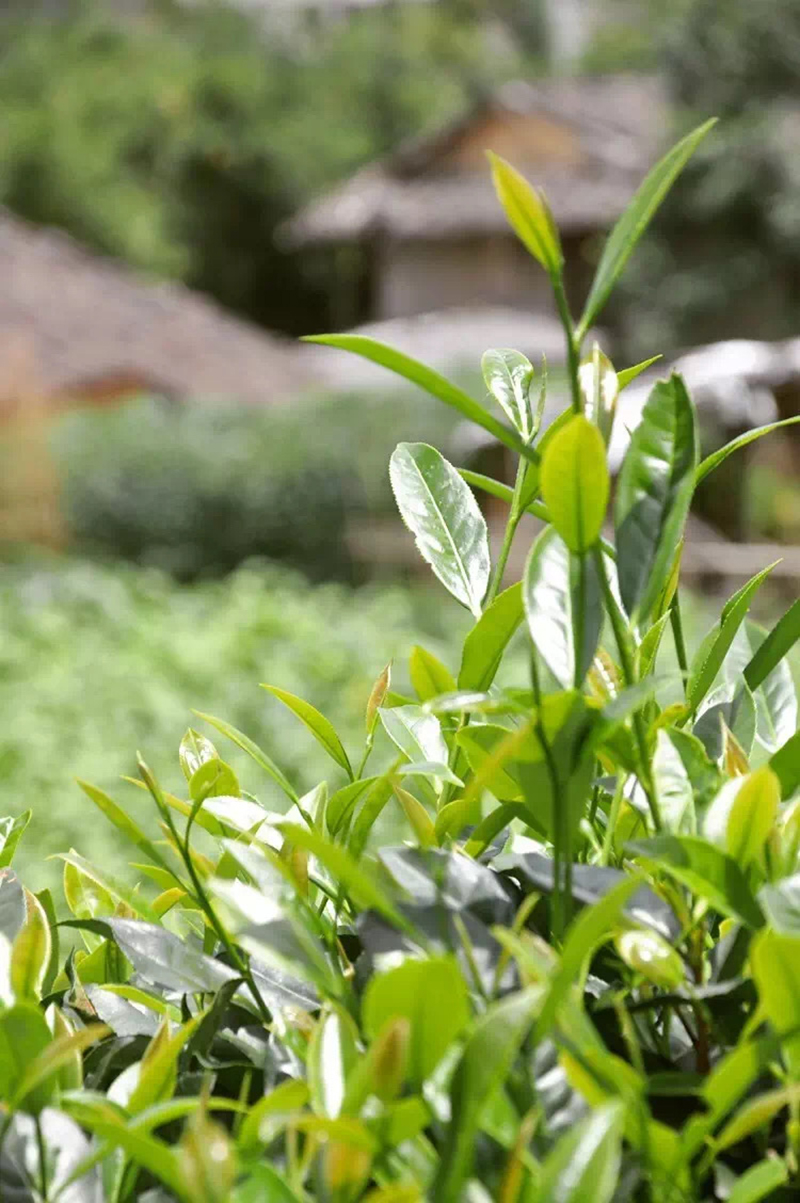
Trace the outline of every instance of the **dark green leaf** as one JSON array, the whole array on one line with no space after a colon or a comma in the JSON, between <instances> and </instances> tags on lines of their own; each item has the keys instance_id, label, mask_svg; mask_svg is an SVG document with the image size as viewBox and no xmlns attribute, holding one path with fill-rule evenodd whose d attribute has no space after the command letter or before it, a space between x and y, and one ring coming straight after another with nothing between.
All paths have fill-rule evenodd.
<instances>
[{"instance_id":1,"label":"dark green leaf","mask_svg":"<svg viewBox=\"0 0 800 1203\"><path fill-rule=\"evenodd\" d=\"M487 527L473 494L454 468L433 448L425 444L400 443L391 457L390 477L396 501L404 521L414 535L418 550L438 578L458 600L478 618L489 581L490 563Z\"/></svg>"},{"instance_id":2,"label":"dark green leaf","mask_svg":"<svg viewBox=\"0 0 800 1203\"><path fill-rule=\"evenodd\" d=\"M713 119L700 126L676 144L647 175L628 207L613 229L607 241L579 324L578 334L579 340L596 321L624 268L631 253L678 176L698 145L715 123Z\"/></svg>"},{"instance_id":3,"label":"dark green leaf","mask_svg":"<svg viewBox=\"0 0 800 1203\"><path fill-rule=\"evenodd\" d=\"M693 661L687 686L687 701L692 709L696 710L716 679L736 634L744 620L756 593L779 561L775 561L755 576L730 598L723 609L719 622L705 638Z\"/></svg>"},{"instance_id":4,"label":"dark green leaf","mask_svg":"<svg viewBox=\"0 0 800 1203\"><path fill-rule=\"evenodd\" d=\"M800 637L800 600L797 600L789 609L765 638L744 671L744 677L750 689L755 690L762 684Z\"/></svg>"},{"instance_id":5,"label":"dark green leaf","mask_svg":"<svg viewBox=\"0 0 800 1203\"><path fill-rule=\"evenodd\" d=\"M670 380L656 384L645 406L640 424L634 430L621 469L615 502L615 523L617 542L617 563L622 601L628 613L640 620L646 619L656 602L671 571L692 497L698 445L694 409L681 377L673 375Z\"/></svg>"}]
</instances>

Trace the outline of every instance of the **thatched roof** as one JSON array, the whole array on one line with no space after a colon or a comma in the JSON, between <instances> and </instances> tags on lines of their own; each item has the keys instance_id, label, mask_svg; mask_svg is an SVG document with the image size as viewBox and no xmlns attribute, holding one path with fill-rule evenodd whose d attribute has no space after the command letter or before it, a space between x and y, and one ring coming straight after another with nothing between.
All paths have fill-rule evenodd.
<instances>
[{"instance_id":1,"label":"thatched roof","mask_svg":"<svg viewBox=\"0 0 800 1203\"><path fill-rule=\"evenodd\" d=\"M21 375L17 386L44 394L80 394L127 381L177 397L267 403L311 383L295 346L229 314L204 297L180 285L149 281L121 264L93 254L62 233L30 225L0 208L0 360L3 388L9 393L14 387L9 364Z\"/></svg>"},{"instance_id":2,"label":"thatched roof","mask_svg":"<svg viewBox=\"0 0 800 1203\"><path fill-rule=\"evenodd\" d=\"M414 239L450 238L504 232L508 226L493 191L485 161L460 153L468 142L498 134L505 120L511 132L512 157L515 153L515 137L520 142L514 163L544 188L558 224L565 231L584 232L607 227L621 213L664 139L666 107L662 86L655 77L630 75L598 78L565 78L509 84L434 135L410 141L387 159L371 165L303 210L286 228L287 238L295 244L360 240L375 234ZM524 136L525 119L545 122L545 143ZM528 161L517 157L527 152Z\"/></svg>"}]
</instances>

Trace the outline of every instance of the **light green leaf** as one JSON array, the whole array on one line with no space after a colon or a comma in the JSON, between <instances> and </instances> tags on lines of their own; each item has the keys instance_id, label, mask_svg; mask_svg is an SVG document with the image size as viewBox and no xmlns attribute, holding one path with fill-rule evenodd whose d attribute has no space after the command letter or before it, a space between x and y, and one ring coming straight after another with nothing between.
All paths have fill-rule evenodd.
<instances>
[{"instance_id":1,"label":"light green leaf","mask_svg":"<svg viewBox=\"0 0 800 1203\"><path fill-rule=\"evenodd\" d=\"M559 684L566 690L582 682L592 663L598 644L604 620L601 589L594 560L587 555L581 563L578 557L571 555L565 543L553 528L548 528L539 535L533 545L526 567L523 585L523 597L530 635L539 654Z\"/></svg>"},{"instance_id":2,"label":"light green leaf","mask_svg":"<svg viewBox=\"0 0 800 1203\"><path fill-rule=\"evenodd\" d=\"M576 415L555 435L543 454L540 476L542 496L547 506L552 524L572 552L581 553L590 549L597 541L606 515L610 486L605 447L600 430L582 415Z\"/></svg>"},{"instance_id":3,"label":"light green leaf","mask_svg":"<svg viewBox=\"0 0 800 1203\"><path fill-rule=\"evenodd\" d=\"M654 931L637 930L624 932L616 938L615 945L620 957L627 966L660 988L668 991L678 989L684 982L684 969L679 955L664 938Z\"/></svg>"},{"instance_id":4,"label":"light green leaf","mask_svg":"<svg viewBox=\"0 0 800 1203\"><path fill-rule=\"evenodd\" d=\"M128 841L141 850L154 863L174 875L172 869L158 849L133 820L102 790L86 782L79 779L78 784L83 792Z\"/></svg>"},{"instance_id":5,"label":"light green leaf","mask_svg":"<svg viewBox=\"0 0 800 1203\"><path fill-rule=\"evenodd\" d=\"M434 655L419 645L415 645L410 656L409 670L411 682L420 702L425 702L439 695L453 692L456 688L456 683L451 673Z\"/></svg>"},{"instance_id":6,"label":"light green leaf","mask_svg":"<svg viewBox=\"0 0 800 1203\"><path fill-rule=\"evenodd\" d=\"M560 1139L543 1164L539 1185L539 1197L543 1203L586 1203L591 1199L592 1203L613 1203L619 1184L625 1116L625 1108L620 1102L611 1102L597 1108L588 1116L572 1127Z\"/></svg>"},{"instance_id":7,"label":"light green leaf","mask_svg":"<svg viewBox=\"0 0 800 1203\"><path fill-rule=\"evenodd\" d=\"M192 712L219 731L245 752L276 782L291 801L295 803L299 800L297 793L283 773L267 754L248 737L234 727L223 720L199 711Z\"/></svg>"},{"instance_id":8,"label":"light green leaf","mask_svg":"<svg viewBox=\"0 0 800 1203\"><path fill-rule=\"evenodd\" d=\"M618 376L611 362L595 342L592 352L580 364L578 375L584 416L600 429L605 447L609 444L620 386Z\"/></svg>"},{"instance_id":9,"label":"light green leaf","mask_svg":"<svg viewBox=\"0 0 800 1203\"><path fill-rule=\"evenodd\" d=\"M433 822L423 804L413 795L395 783L393 791L419 844L423 848L435 846L437 839L436 829Z\"/></svg>"},{"instance_id":10,"label":"light green leaf","mask_svg":"<svg viewBox=\"0 0 800 1203\"><path fill-rule=\"evenodd\" d=\"M750 969L758 990L760 1003L775 1032L779 1035L800 1030L800 938L766 929L753 942L750 952ZM784 1049L792 1075L795 1080L800 1076L800 1036L795 1035L784 1041Z\"/></svg>"},{"instance_id":11,"label":"light green leaf","mask_svg":"<svg viewBox=\"0 0 800 1203\"><path fill-rule=\"evenodd\" d=\"M346 350L384 367L421 388L493 435L496 439L533 462L538 462L538 453L526 446L516 431L511 430L498 420L473 398L435 371L404 354L365 336L348 334L329 334L305 337L304 341Z\"/></svg>"},{"instance_id":12,"label":"light green leaf","mask_svg":"<svg viewBox=\"0 0 800 1203\"><path fill-rule=\"evenodd\" d=\"M535 987L506 996L501 1002L491 1004L477 1021L466 1043L451 1083L451 1118L438 1170L429 1195L439 1203L464 1203L463 1187L470 1173L475 1151L475 1136L480 1127L482 1113L487 1103L506 1079L514 1059L529 1031L541 1003L541 990Z\"/></svg>"},{"instance_id":13,"label":"light green leaf","mask_svg":"<svg viewBox=\"0 0 800 1203\"><path fill-rule=\"evenodd\" d=\"M158 918L149 903L137 892L129 888L126 883L91 864L72 849L69 853L57 854L57 858L72 866L102 889L116 901L125 903L140 917L155 924Z\"/></svg>"},{"instance_id":14,"label":"light green leaf","mask_svg":"<svg viewBox=\"0 0 800 1203\"><path fill-rule=\"evenodd\" d=\"M429 1078L447 1051L469 1023L470 1011L466 986L455 956L443 956L423 960L409 959L398 967L372 976L365 992L362 1007L364 1028L369 1039L375 1039L391 1020L400 1018L409 1021L411 1032L408 1067L408 1076L411 1083L419 1087Z\"/></svg>"},{"instance_id":15,"label":"light green leaf","mask_svg":"<svg viewBox=\"0 0 800 1203\"><path fill-rule=\"evenodd\" d=\"M700 126L677 143L648 174L609 236L599 263L577 332L579 341L597 320L625 266L630 255L676 179L699 144L715 123L714 118Z\"/></svg>"},{"instance_id":16,"label":"light green leaf","mask_svg":"<svg viewBox=\"0 0 800 1203\"><path fill-rule=\"evenodd\" d=\"M553 278L560 276L563 263L563 256L557 229L543 192L533 187L519 172L503 159L492 152L488 152L496 192L510 224L522 243Z\"/></svg>"},{"instance_id":17,"label":"light green leaf","mask_svg":"<svg viewBox=\"0 0 800 1203\"><path fill-rule=\"evenodd\" d=\"M340 1115L346 1091L347 1079L359 1060L357 1041L358 1032L353 1021L349 1016L335 1012L322 1013L315 1027L309 1045L307 1059L308 1084L313 1107L317 1114L335 1119Z\"/></svg>"},{"instance_id":18,"label":"light green leaf","mask_svg":"<svg viewBox=\"0 0 800 1203\"><path fill-rule=\"evenodd\" d=\"M352 780L353 774L349 759L339 737L331 723L311 704L287 691L267 684L261 684L263 688L275 696L295 714L311 732L332 759L345 770Z\"/></svg>"},{"instance_id":19,"label":"light green leaf","mask_svg":"<svg viewBox=\"0 0 800 1203\"><path fill-rule=\"evenodd\" d=\"M441 723L436 716L416 705L409 705L379 710L380 718L388 736L401 752L412 762L421 760L437 763L448 763L448 749L442 733Z\"/></svg>"},{"instance_id":20,"label":"light green leaf","mask_svg":"<svg viewBox=\"0 0 800 1203\"><path fill-rule=\"evenodd\" d=\"M696 834L696 828L693 783L678 749L666 730L659 728L656 738L656 745L652 762L652 774L661 817L666 830L673 833Z\"/></svg>"},{"instance_id":21,"label":"light green leaf","mask_svg":"<svg viewBox=\"0 0 800 1203\"><path fill-rule=\"evenodd\" d=\"M347 891L357 905L366 909L373 908L401 929L408 929L408 924L373 875L369 872L345 849L332 843L317 833L297 825L284 823L280 828L292 845L305 849L318 859Z\"/></svg>"},{"instance_id":22,"label":"light green leaf","mask_svg":"<svg viewBox=\"0 0 800 1203\"><path fill-rule=\"evenodd\" d=\"M36 1004L25 1002L0 1010L0 1100L23 1104L25 1109L35 1114L48 1104L53 1090L32 1079L20 1095L19 1088L31 1066L35 1065L39 1056L54 1042L42 1012Z\"/></svg>"},{"instance_id":23,"label":"light green leaf","mask_svg":"<svg viewBox=\"0 0 800 1203\"><path fill-rule=\"evenodd\" d=\"M643 858L659 870L672 876L706 901L720 913L739 920L748 926L757 929L764 925L764 917L749 887L741 868L732 858L704 839L687 836L662 835L649 839L629 842L625 847L629 855Z\"/></svg>"},{"instance_id":24,"label":"light green leaf","mask_svg":"<svg viewBox=\"0 0 800 1203\"><path fill-rule=\"evenodd\" d=\"M617 374L619 390L620 392L631 383L642 373L663 357L660 353L654 356L628 368L620 370Z\"/></svg>"},{"instance_id":25,"label":"light green leaf","mask_svg":"<svg viewBox=\"0 0 800 1203\"><path fill-rule=\"evenodd\" d=\"M800 414L750 430L745 432L705 458L697 468L695 481L697 485L710 473L716 469L729 455L776 430L796 424L800 421Z\"/></svg>"},{"instance_id":26,"label":"light green leaf","mask_svg":"<svg viewBox=\"0 0 800 1203\"><path fill-rule=\"evenodd\" d=\"M433 448L425 444L400 443L391 457L390 478L396 501L403 520L412 532L421 555L448 590L478 618L489 581L490 563L487 526L472 492L453 467Z\"/></svg>"},{"instance_id":27,"label":"light green leaf","mask_svg":"<svg viewBox=\"0 0 800 1203\"><path fill-rule=\"evenodd\" d=\"M789 1180L789 1173L786 1163L778 1158L770 1157L758 1162L743 1173L736 1183L728 1196L727 1203L756 1203L770 1196Z\"/></svg>"},{"instance_id":28,"label":"light green leaf","mask_svg":"<svg viewBox=\"0 0 800 1203\"><path fill-rule=\"evenodd\" d=\"M11 865L17 846L29 823L33 812L29 810L17 816L0 819L0 870Z\"/></svg>"},{"instance_id":29,"label":"light green leaf","mask_svg":"<svg viewBox=\"0 0 800 1203\"><path fill-rule=\"evenodd\" d=\"M681 377L673 375L670 381L656 383L645 406L640 424L634 429L621 469L615 501L615 521L618 571L622 601L628 614L642 621L646 619L656 602L672 569L692 497L698 444L694 409Z\"/></svg>"},{"instance_id":30,"label":"light green leaf","mask_svg":"<svg viewBox=\"0 0 800 1203\"><path fill-rule=\"evenodd\" d=\"M524 614L522 584L516 583L499 595L483 613L464 641L458 684L460 690L480 692L487 690L493 681L507 646L520 624Z\"/></svg>"},{"instance_id":31,"label":"light green leaf","mask_svg":"<svg viewBox=\"0 0 800 1203\"><path fill-rule=\"evenodd\" d=\"M487 389L504 411L512 424L527 443L536 435L535 422L531 395L534 373L533 365L523 354L511 349L492 349L485 352L482 358L482 372Z\"/></svg>"},{"instance_id":32,"label":"light green leaf","mask_svg":"<svg viewBox=\"0 0 800 1203\"><path fill-rule=\"evenodd\" d=\"M34 895L26 890L26 922L14 940L11 951L9 971L10 986L18 1002L28 1001L38 1002L45 974L50 961L52 942L48 919L42 906Z\"/></svg>"}]
</instances>

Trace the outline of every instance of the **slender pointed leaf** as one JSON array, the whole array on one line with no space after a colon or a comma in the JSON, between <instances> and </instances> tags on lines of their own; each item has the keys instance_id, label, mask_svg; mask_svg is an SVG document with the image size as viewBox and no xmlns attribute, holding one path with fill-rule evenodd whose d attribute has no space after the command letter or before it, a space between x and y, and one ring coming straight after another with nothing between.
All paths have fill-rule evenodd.
<instances>
[{"instance_id":1,"label":"slender pointed leaf","mask_svg":"<svg viewBox=\"0 0 800 1203\"><path fill-rule=\"evenodd\" d=\"M298 802L298 794L283 773L267 754L248 737L234 727L223 720L199 711L193 711L197 716L214 727L250 756L280 787L293 803Z\"/></svg>"},{"instance_id":2,"label":"slender pointed leaf","mask_svg":"<svg viewBox=\"0 0 800 1203\"><path fill-rule=\"evenodd\" d=\"M796 424L800 421L800 414L755 428L745 432L705 458L697 467L695 481L697 485L708 475L724 462L731 454L776 430Z\"/></svg>"},{"instance_id":3,"label":"slender pointed leaf","mask_svg":"<svg viewBox=\"0 0 800 1203\"><path fill-rule=\"evenodd\" d=\"M563 264L563 255L557 229L543 192L535 188L513 167L498 155L488 152L495 189L511 226L523 244L552 277L559 277Z\"/></svg>"},{"instance_id":4,"label":"slender pointed leaf","mask_svg":"<svg viewBox=\"0 0 800 1203\"><path fill-rule=\"evenodd\" d=\"M676 179L701 141L715 124L716 119L711 119L697 128L677 143L648 174L626 210L613 229L606 243L579 325L579 335L583 336L596 321L605 305L633 250Z\"/></svg>"},{"instance_id":5,"label":"slender pointed leaf","mask_svg":"<svg viewBox=\"0 0 800 1203\"><path fill-rule=\"evenodd\" d=\"M353 774L349 759L340 739L333 726L317 709L303 699L284 690L268 684L263 684L262 687L272 694L296 715L311 732L332 759L346 771L352 779Z\"/></svg>"},{"instance_id":6,"label":"slender pointed leaf","mask_svg":"<svg viewBox=\"0 0 800 1203\"><path fill-rule=\"evenodd\" d=\"M456 410L469 420L482 427L497 439L533 462L538 462L538 453L526 446L520 436L500 422L473 398L435 371L404 354L365 336L346 334L329 334L305 337L304 341L346 350L386 368L420 387L425 391Z\"/></svg>"},{"instance_id":7,"label":"slender pointed leaf","mask_svg":"<svg viewBox=\"0 0 800 1203\"><path fill-rule=\"evenodd\" d=\"M543 455L540 474L542 495L554 526L571 551L581 553L590 549L597 541L606 515L610 485L604 442L600 430L582 415L577 415L553 438Z\"/></svg>"},{"instance_id":8,"label":"slender pointed leaf","mask_svg":"<svg viewBox=\"0 0 800 1203\"><path fill-rule=\"evenodd\" d=\"M482 358L482 372L487 389L501 407L522 438L527 442L535 435L533 409L530 395L534 376L534 369L527 357L511 349L493 349L485 352Z\"/></svg>"},{"instance_id":9,"label":"slender pointed leaf","mask_svg":"<svg viewBox=\"0 0 800 1203\"><path fill-rule=\"evenodd\" d=\"M464 641L461 664L458 677L458 690L481 692L487 690L492 683L509 642L522 622L524 611L521 583L516 583L499 595L484 612Z\"/></svg>"},{"instance_id":10,"label":"slender pointed leaf","mask_svg":"<svg viewBox=\"0 0 800 1203\"><path fill-rule=\"evenodd\" d=\"M562 687L568 690L588 672L595 654L603 624L602 596L594 562L589 556L584 559L584 580L580 580L580 565L555 530L551 528L542 532L535 541L526 568L523 589L524 604L531 637L542 659Z\"/></svg>"}]
</instances>

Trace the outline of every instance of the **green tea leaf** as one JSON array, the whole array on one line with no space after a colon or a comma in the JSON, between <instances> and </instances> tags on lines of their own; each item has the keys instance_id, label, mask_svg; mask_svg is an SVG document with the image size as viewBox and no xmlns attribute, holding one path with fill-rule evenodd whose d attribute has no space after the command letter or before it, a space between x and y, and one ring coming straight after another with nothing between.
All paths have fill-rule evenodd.
<instances>
[{"instance_id":1,"label":"green tea leaf","mask_svg":"<svg viewBox=\"0 0 800 1203\"><path fill-rule=\"evenodd\" d=\"M597 541L604 521L609 497L610 484L604 442L600 430L582 415L577 415L558 432L543 453L540 475L542 495L554 527L571 551L581 553L590 549Z\"/></svg>"},{"instance_id":2,"label":"green tea leaf","mask_svg":"<svg viewBox=\"0 0 800 1203\"><path fill-rule=\"evenodd\" d=\"M618 376L611 362L595 342L592 353L583 359L578 370L579 384L585 417L600 429L605 447L609 444L620 386Z\"/></svg>"},{"instance_id":3,"label":"green tea leaf","mask_svg":"<svg viewBox=\"0 0 800 1203\"><path fill-rule=\"evenodd\" d=\"M553 528L549 528L539 535L533 545L526 567L523 585L523 597L530 635L539 654L559 684L566 689L582 682L592 663L598 644L604 620L601 589L595 564L591 557L585 557L582 566Z\"/></svg>"},{"instance_id":4,"label":"green tea leaf","mask_svg":"<svg viewBox=\"0 0 800 1203\"><path fill-rule=\"evenodd\" d=\"M641 423L634 429L621 469L614 508L617 549L617 563L622 601L628 614L643 621L653 608L672 569L692 497L698 445L694 409L681 377L673 375L670 380L656 384L643 411Z\"/></svg>"},{"instance_id":5,"label":"green tea leaf","mask_svg":"<svg viewBox=\"0 0 800 1203\"><path fill-rule=\"evenodd\" d=\"M683 759L669 732L659 728L656 737L656 744L652 762L652 776L662 821L666 830L672 833L696 834L696 822L693 783Z\"/></svg>"},{"instance_id":6,"label":"green tea leaf","mask_svg":"<svg viewBox=\"0 0 800 1203\"><path fill-rule=\"evenodd\" d=\"M298 794L283 773L267 754L248 737L231 725L224 721L208 714L198 711L193 711L197 716L219 731L250 756L280 787L289 799L295 804L298 800Z\"/></svg>"},{"instance_id":7,"label":"green tea leaf","mask_svg":"<svg viewBox=\"0 0 800 1203\"><path fill-rule=\"evenodd\" d=\"M754 596L779 561L775 562L757 574L729 599L722 611L720 621L705 638L693 661L687 686L687 702L693 710L697 708L713 684L737 633L747 614Z\"/></svg>"},{"instance_id":8,"label":"green tea leaf","mask_svg":"<svg viewBox=\"0 0 800 1203\"><path fill-rule=\"evenodd\" d=\"M759 993L760 1004L775 1032L780 1036L786 1033L797 1033L800 1028L800 940L797 936L780 934L770 930L764 930L754 939L750 952L750 969ZM797 1080L800 1073L800 1037L796 1034L782 1042L793 1078Z\"/></svg>"},{"instance_id":9,"label":"green tea leaf","mask_svg":"<svg viewBox=\"0 0 800 1203\"><path fill-rule=\"evenodd\" d=\"M155 922L157 917L149 903L137 891L130 889L126 883L91 864L73 850L68 853L57 854L57 858L72 866L117 902L124 902L132 911L143 919Z\"/></svg>"},{"instance_id":10,"label":"green tea leaf","mask_svg":"<svg viewBox=\"0 0 800 1203\"><path fill-rule=\"evenodd\" d=\"M451 673L434 655L417 644L412 650L409 667L411 683L420 701L425 702L439 695L453 692L456 688L456 683Z\"/></svg>"},{"instance_id":11,"label":"green tea leaf","mask_svg":"<svg viewBox=\"0 0 800 1203\"><path fill-rule=\"evenodd\" d=\"M617 374L619 390L620 392L631 383L642 373L648 368L662 358L661 353L654 356L628 368L620 370Z\"/></svg>"},{"instance_id":12,"label":"green tea leaf","mask_svg":"<svg viewBox=\"0 0 800 1203\"><path fill-rule=\"evenodd\" d=\"M754 691L761 685L800 638L800 600L797 600L766 636L744 671L744 678L750 689Z\"/></svg>"},{"instance_id":13,"label":"green tea leaf","mask_svg":"<svg viewBox=\"0 0 800 1203\"><path fill-rule=\"evenodd\" d=\"M281 824L281 830L293 845L304 848L318 859L350 894L356 904L364 908L374 908L402 930L409 926L372 874L359 864L347 850L330 842L319 834L293 824Z\"/></svg>"},{"instance_id":14,"label":"green tea leaf","mask_svg":"<svg viewBox=\"0 0 800 1203\"><path fill-rule=\"evenodd\" d=\"M349 759L339 737L331 723L311 704L285 690L263 683L261 687L275 696L302 721L333 760L344 769L352 780L353 774Z\"/></svg>"},{"instance_id":15,"label":"green tea leaf","mask_svg":"<svg viewBox=\"0 0 800 1203\"><path fill-rule=\"evenodd\" d=\"M744 1172L733 1187L728 1197L727 1203L757 1203L771 1195L789 1180L789 1172L785 1161L771 1157L758 1162Z\"/></svg>"},{"instance_id":16,"label":"green tea leaf","mask_svg":"<svg viewBox=\"0 0 800 1203\"><path fill-rule=\"evenodd\" d=\"M543 1164L539 1184L539 1199L548 1203L583 1203L590 1199L595 1203L612 1203L617 1194L621 1164L625 1109L620 1102L611 1102L599 1107L562 1136Z\"/></svg>"},{"instance_id":17,"label":"green tea leaf","mask_svg":"<svg viewBox=\"0 0 800 1203\"><path fill-rule=\"evenodd\" d=\"M26 922L14 940L11 951L9 971L10 984L17 1001L39 1001L44 976L50 961L52 943L49 922L42 906L34 895L26 890Z\"/></svg>"},{"instance_id":18,"label":"green tea leaf","mask_svg":"<svg viewBox=\"0 0 800 1203\"><path fill-rule=\"evenodd\" d=\"M616 938L615 945L619 956L627 966L660 988L668 991L678 989L684 982L684 969L679 955L666 940L654 931L626 931Z\"/></svg>"},{"instance_id":19,"label":"green tea leaf","mask_svg":"<svg viewBox=\"0 0 800 1203\"><path fill-rule=\"evenodd\" d=\"M485 352L482 358L482 372L487 389L501 407L512 424L526 442L530 441L536 433L532 403L530 394L534 376L534 367L524 355L511 349L493 349Z\"/></svg>"},{"instance_id":20,"label":"green tea leaf","mask_svg":"<svg viewBox=\"0 0 800 1203\"><path fill-rule=\"evenodd\" d=\"M436 831L434 824L423 804L415 796L396 784L392 789L420 846L425 848L434 846L437 842Z\"/></svg>"},{"instance_id":21,"label":"green tea leaf","mask_svg":"<svg viewBox=\"0 0 800 1203\"><path fill-rule=\"evenodd\" d=\"M625 266L631 253L678 176L699 144L715 123L715 119L711 119L680 140L649 172L626 210L613 229L606 243L578 328L579 341L597 320Z\"/></svg>"},{"instance_id":22,"label":"green tea leaf","mask_svg":"<svg viewBox=\"0 0 800 1203\"><path fill-rule=\"evenodd\" d=\"M538 453L526 446L518 434L501 423L473 398L435 371L404 354L365 336L348 334L329 334L305 337L303 341L324 345L349 351L386 368L414 384L456 410L469 420L486 430L501 442L533 462L538 462Z\"/></svg>"},{"instance_id":23,"label":"green tea leaf","mask_svg":"<svg viewBox=\"0 0 800 1203\"><path fill-rule=\"evenodd\" d=\"M469 1176L475 1152L475 1139L486 1104L506 1079L514 1059L533 1022L541 1003L541 989L528 988L491 1005L477 1021L465 1045L450 1086L451 1118L437 1173L429 1195L439 1203L462 1203L464 1196L462 1189Z\"/></svg>"},{"instance_id":24,"label":"green tea leaf","mask_svg":"<svg viewBox=\"0 0 800 1203\"><path fill-rule=\"evenodd\" d=\"M453 467L433 448L425 444L401 443L390 458L390 477L396 501L403 520L412 532L421 555L448 590L478 618L481 613L481 603L489 583L490 563L487 526L472 492Z\"/></svg>"},{"instance_id":25,"label":"green tea leaf","mask_svg":"<svg viewBox=\"0 0 800 1203\"><path fill-rule=\"evenodd\" d=\"M434 715L416 705L411 705L379 710L381 721L389 737L401 752L412 762L421 760L436 763L448 763L448 751L439 719Z\"/></svg>"},{"instance_id":26,"label":"green tea leaf","mask_svg":"<svg viewBox=\"0 0 800 1203\"><path fill-rule=\"evenodd\" d=\"M42 1013L37 1005L25 1002L0 1010L0 1100L16 1102L20 1085L29 1069L40 1055L51 1045L53 1038ZM35 1114L48 1104L53 1090L33 1082L20 1098L26 1109Z\"/></svg>"},{"instance_id":27,"label":"green tea leaf","mask_svg":"<svg viewBox=\"0 0 800 1203\"><path fill-rule=\"evenodd\" d=\"M0 870L11 865L17 846L29 823L33 812L29 810L13 818L9 817L0 819Z\"/></svg>"},{"instance_id":28,"label":"green tea leaf","mask_svg":"<svg viewBox=\"0 0 800 1203\"><path fill-rule=\"evenodd\" d=\"M562 271L563 257L558 232L544 194L540 189L535 189L519 172L503 159L492 152L488 152L496 192L510 224L522 243L552 277L558 277Z\"/></svg>"},{"instance_id":29,"label":"green tea leaf","mask_svg":"<svg viewBox=\"0 0 800 1203\"><path fill-rule=\"evenodd\" d=\"M757 929L763 926L764 918L740 867L732 858L704 839L687 836L662 835L650 839L631 841L625 845L629 855L641 857L686 886L721 913L741 921L750 927Z\"/></svg>"},{"instance_id":30,"label":"green tea leaf","mask_svg":"<svg viewBox=\"0 0 800 1203\"><path fill-rule=\"evenodd\" d=\"M408 1067L408 1078L413 1085L420 1086L429 1078L449 1048L470 1022L470 1011L466 986L454 955L423 960L408 959L398 967L372 977L365 991L362 1009L364 1027L368 1038L375 1039L390 1021L399 1018L408 1020L411 1031Z\"/></svg>"},{"instance_id":31,"label":"green tea leaf","mask_svg":"<svg viewBox=\"0 0 800 1203\"><path fill-rule=\"evenodd\" d=\"M522 584L516 583L497 596L491 605L487 607L464 641L461 663L458 676L458 689L480 692L487 690L492 683L508 644L521 623L524 614Z\"/></svg>"},{"instance_id":32,"label":"green tea leaf","mask_svg":"<svg viewBox=\"0 0 800 1203\"><path fill-rule=\"evenodd\" d=\"M347 1080L359 1060L357 1041L358 1032L351 1018L337 1012L328 1012L322 1014L315 1027L309 1045L307 1059L308 1084L312 1104L317 1114L331 1118L340 1116L345 1096Z\"/></svg>"},{"instance_id":33,"label":"green tea leaf","mask_svg":"<svg viewBox=\"0 0 800 1203\"><path fill-rule=\"evenodd\" d=\"M138 848L155 864L166 870L175 876L170 866L159 850L132 819L102 790L82 780L78 780L78 784L84 793L122 834L131 843Z\"/></svg>"},{"instance_id":34,"label":"green tea leaf","mask_svg":"<svg viewBox=\"0 0 800 1203\"><path fill-rule=\"evenodd\" d=\"M740 435L721 448L707 456L697 467L695 482L697 486L710 473L716 469L729 456L738 450L774 431L800 422L800 414L791 417L749 430Z\"/></svg>"}]
</instances>

